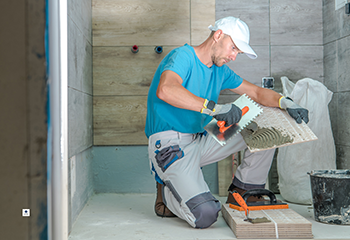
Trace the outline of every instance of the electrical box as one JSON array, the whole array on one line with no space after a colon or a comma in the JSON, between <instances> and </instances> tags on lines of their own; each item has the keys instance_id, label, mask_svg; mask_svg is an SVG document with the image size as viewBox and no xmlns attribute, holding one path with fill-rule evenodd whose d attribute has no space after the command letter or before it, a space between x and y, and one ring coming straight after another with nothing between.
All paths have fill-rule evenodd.
<instances>
[{"instance_id":1,"label":"electrical box","mask_svg":"<svg viewBox=\"0 0 350 240\"><path fill-rule=\"evenodd\" d=\"M274 78L272 77L263 77L262 80L262 87L265 88L270 89L274 89Z\"/></svg>"}]
</instances>

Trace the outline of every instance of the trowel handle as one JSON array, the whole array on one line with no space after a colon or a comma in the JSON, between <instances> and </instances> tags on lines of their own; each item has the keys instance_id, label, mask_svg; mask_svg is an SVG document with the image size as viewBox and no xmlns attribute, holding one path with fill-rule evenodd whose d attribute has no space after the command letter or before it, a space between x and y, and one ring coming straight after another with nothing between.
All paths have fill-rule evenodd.
<instances>
[{"instance_id":1,"label":"trowel handle","mask_svg":"<svg viewBox=\"0 0 350 240\"><path fill-rule=\"evenodd\" d=\"M237 191L232 191L234 192L230 192L233 196L236 201L244 210L245 212L245 214L248 218L249 210L249 209L245 201L242 197Z\"/></svg>"},{"instance_id":2,"label":"trowel handle","mask_svg":"<svg viewBox=\"0 0 350 240\"><path fill-rule=\"evenodd\" d=\"M222 133L226 131L226 130L232 126L233 125L231 125L227 127L225 127L226 122L224 121L218 121L217 124L218 128L219 126L219 131ZM249 111L249 107L247 106L246 106L241 109L242 113L242 116Z\"/></svg>"}]
</instances>

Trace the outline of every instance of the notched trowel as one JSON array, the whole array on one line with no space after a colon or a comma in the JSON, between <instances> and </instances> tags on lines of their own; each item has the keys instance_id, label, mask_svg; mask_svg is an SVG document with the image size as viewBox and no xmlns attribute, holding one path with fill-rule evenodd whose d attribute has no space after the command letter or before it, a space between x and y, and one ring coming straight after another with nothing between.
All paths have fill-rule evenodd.
<instances>
[{"instance_id":1,"label":"notched trowel","mask_svg":"<svg viewBox=\"0 0 350 240\"><path fill-rule=\"evenodd\" d=\"M252 100L245 94L241 95L233 104L242 109L242 117L239 122L228 127L223 127L224 123L220 121L218 122L215 118L206 125L205 129L209 134L213 136L216 141L223 146L227 143L227 141L233 137L252 122L263 110Z\"/></svg>"}]
</instances>

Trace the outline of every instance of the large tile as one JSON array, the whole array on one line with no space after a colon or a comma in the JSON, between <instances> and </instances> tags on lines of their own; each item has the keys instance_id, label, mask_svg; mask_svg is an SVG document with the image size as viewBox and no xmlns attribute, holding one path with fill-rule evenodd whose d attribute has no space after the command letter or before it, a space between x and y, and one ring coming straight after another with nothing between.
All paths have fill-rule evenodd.
<instances>
[{"instance_id":1,"label":"large tile","mask_svg":"<svg viewBox=\"0 0 350 240\"><path fill-rule=\"evenodd\" d=\"M350 169L350 147L348 146L341 145L337 145L336 149L337 151L337 169Z\"/></svg>"},{"instance_id":2,"label":"large tile","mask_svg":"<svg viewBox=\"0 0 350 240\"><path fill-rule=\"evenodd\" d=\"M68 5L68 15L81 31L90 44L92 44L92 13L91 0L75 0L73 1L67 1Z\"/></svg>"},{"instance_id":3,"label":"large tile","mask_svg":"<svg viewBox=\"0 0 350 240\"><path fill-rule=\"evenodd\" d=\"M68 36L68 86L83 92L90 94L92 94L92 45L82 33L75 23L68 17L68 25L69 29Z\"/></svg>"},{"instance_id":4,"label":"large tile","mask_svg":"<svg viewBox=\"0 0 350 240\"><path fill-rule=\"evenodd\" d=\"M336 145L338 142L338 93L333 93L332 99L329 104L328 106L330 118L333 135L335 143Z\"/></svg>"},{"instance_id":5,"label":"large tile","mask_svg":"<svg viewBox=\"0 0 350 240\"><path fill-rule=\"evenodd\" d=\"M303 78L308 77L318 81L323 82L323 46L271 46L271 74L275 79L279 80L281 76L285 76L294 82Z\"/></svg>"},{"instance_id":6,"label":"large tile","mask_svg":"<svg viewBox=\"0 0 350 240\"><path fill-rule=\"evenodd\" d=\"M154 46L139 46L139 53L133 54L130 47L94 47L93 52L93 82L94 96L109 95L140 95L147 96L147 94L155 72L160 62L174 47L169 47L167 46L163 47L163 53L159 54L154 51Z\"/></svg>"},{"instance_id":7,"label":"large tile","mask_svg":"<svg viewBox=\"0 0 350 240\"><path fill-rule=\"evenodd\" d=\"M322 33L323 29L322 20L322 0L307 1L301 0L292 1L284 0L270 0L271 45L323 45L323 37Z\"/></svg>"},{"instance_id":8,"label":"large tile","mask_svg":"<svg viewBox=\"0 0 350 240\"><path fill-rule=\"evenodd\" d=\"M345 37L350 35L350 19L349 15L345 14L345 6L336 11L337 16L338 20L339 36L340 38Z\"/></svg>"},{"instance_id":9,"label":"large tile","mask_svg":"<svg viewBox=\"0 0 350 240\"><path fill-rule=\"evenodd\" d=\"M224 17L231 16L237 17L241 19L249 26L250 32L250 44L255 45L269 45L269 0L253 0L249 1L233 0L221 0L216 2L216 18L217 20Z\"/></svg>"},{"instance_id":10,"label":"large tile","mask_svg":"<svg viewBox=\"0 0 350 240\"><path fill-rule=\"evenodd\" d=\"M68 88L68 151L69 158L92 146L92 96L81 92L71 88Z\"/></svg>"},{"instance_id":11,"label":"large tile","mask_svg":"<svg viewBox=\"0 0 350 240\"><path fill-rule=\"evenodd\" d=\"M334 92L338 91L337 82L338 84L337 76L338 78L337 69L337 42L330 42L332 43L325 44L324 47L324 83L327 88L333 92Z\"/></svg>"},{"instance_id":12,"label":"large tile","mask_svg":"<svg viewBox=\"0 0 350 240\"><path fill-rule=\"evenodd\" d=\"M210 31L208 28L209 25L213 25L215 22L215 0L191 0L191 45L198 45L200 44L207 39L210 33Z\"/></svg>"},{"instance_id":13,"label":"large tile","mask_svg":"<svg viewBox=\"0 0 350 240\"><path fill-rule=\"evenodd\" d=\"M323 40L325 44L330 42L333 41L338 38L339 33L338 26L338 20L337 15L335 10L335 0L323 0Z\"/></svg>"},{"instance_id":14,"label":"large tile","mask_svg":"<svg viewBox=\"0 0 350 240\"><path fill-rule=\"evenodd\" d=\"M94 145L148 145L148 140L144 132L147 108L147 96L95 96L93 101L94 141Z\"/></svg>"},{"instance_id":15,"label":"large tile","mask_svg":"<svg viewBox=\"0 0 350 240\"><path fill-rule=\"evenodd\" d=\"M269 46L252 46L252 47L259 57L256 59L251 59L244 54L238 56L234 62L230 61L227 65L240 76L250 82L259 86L261 86L262 77L266 77L270 75L270 63Z\"/></svg>"},{"instance_id":16,"label":"large tile","mask_svg":"<svg viewBox=\"0 0 350 240\"><path fill-rule=\"evenodd\" d=\"M338 120L337 124L338 130L338 139L337 143L340 145L350 146L350 141L349 143L350 135L350 121L349 123L350 115L350 110L349 106L350 98L350 92L341 92L337 94L338 96Z\"/></svg>"},{"instance_id":17,"label":"large tile","mask_svg":"<svg viewBox=\"0 0 350 240\"><path fill-rule=\"evenodd\" d=\"M172 1L152 0L92 0L93 46L121 46L146 45L182 45L190 42L190 0L184 0Z\"/></svg>"},{"instance_id":18,"label":"large tile","mask_svg":"<svg viewBox=\"0 0 350 240\"><path fill-rule=\"evenodd\" d=\"M350 63L350 36L348 36L337 41L338 43L338 72L338 91L349 91L350 89L350 80L349 82L350 76L350 67L349 69Z\"/></svg>"},{"instance_id":19,"label":"large tile","mask_svg":"<svg viewBox=\"0 0 350 240\"><path fill-rule=\"evenodd\" d=\"M82 152L77 154L69 159L69 192L69 210L70 208L69 227L70 229L84 207L87 202L93 194L94 191L93 186L92 155L92 148L88 148L88 149Z\"/></svg>"}]
</instances>

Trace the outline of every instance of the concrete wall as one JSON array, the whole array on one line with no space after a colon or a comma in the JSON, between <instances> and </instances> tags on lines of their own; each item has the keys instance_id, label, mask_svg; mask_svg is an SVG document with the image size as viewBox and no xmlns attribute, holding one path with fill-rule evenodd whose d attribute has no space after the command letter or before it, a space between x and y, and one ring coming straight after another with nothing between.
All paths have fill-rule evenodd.
<instances>
[{"instance_id":1,"label":"concrete wall","mask_svg":"<svg viewBox=\"0 0 350 240\"><path fill-rule=\"evenodd\" d=\"M47 117L46 106L47 102L46 81L46 63L44 43L45 29L45 0L21 0L17 1L0 1L0 86L0 193L0 239L42 240L47 239L47 180L46 171L47 167L46 158L47 152L46 148L47 136ZM31 209L31 217L22 217L22 209Z\"/></svg>"},{"instance_id":2,"label":"concrete wall","mask_svg":"<svg viewBox=\"0 0 350 240\"><path fill-rule=\"evenodd\" d=\"M325 84L330 90L334 92L333 99L330 105L330 111L333 133L335 140L337 156L337 168L344 169L350 169L350 145L349 141L350 133L350 124L348 120L350 116L349 104L350 100L350 26L350 16L345 14L344 6L335 12L335 0L323 0L323 20L324 28L323 32L324 48L324 80Z\"/></svg>"},{"instance_id":3,"label":"concrete wall","mask_svg":"<svg viewBox=\"0 0 350 240\"><path fill-rule=\"evenodd\" d=\"M91 21L92 15L91 4L91 0L77 0L75 1L68 1L68 81L68 143L69 149L68 153L69 157L69 214L69 229L71 229L72 225L80 212L90 197L93 193L92 170L92 159L91 155L92 147L92 48Z\"/></svg>"}]
</instances>

